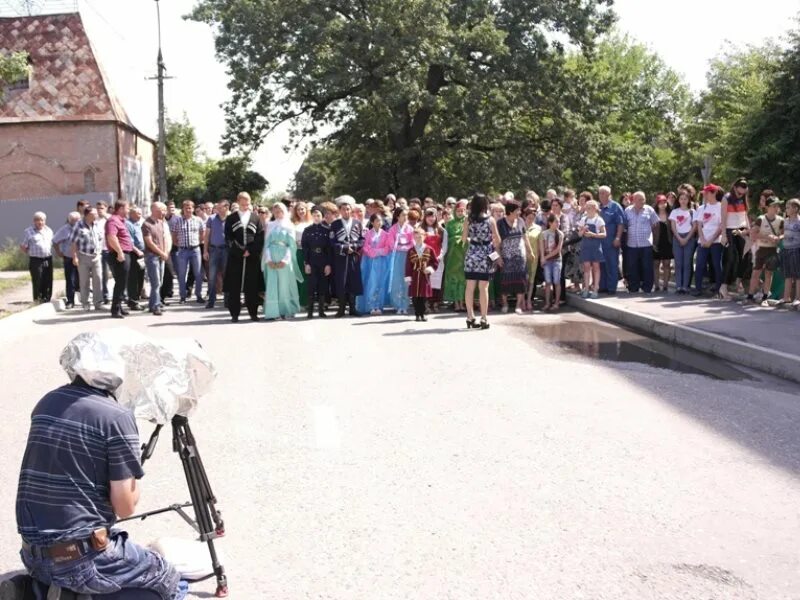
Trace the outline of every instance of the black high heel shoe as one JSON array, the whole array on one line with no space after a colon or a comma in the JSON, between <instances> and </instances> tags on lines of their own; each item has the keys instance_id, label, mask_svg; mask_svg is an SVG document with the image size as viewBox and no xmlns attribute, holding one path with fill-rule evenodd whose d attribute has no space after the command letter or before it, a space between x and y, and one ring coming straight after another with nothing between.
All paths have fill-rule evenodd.
<instances>
[{"instance_id":1,"label":"black high heel shoe","mask_svg":"<svg viewBox=\"0 0 800 600\"><path fill-rule=\"evenodd\" d=\"M468 319L466 320L467 328L470 329L474 328L478 328L478 325L476 324L476 320L477 319L473 318L472 319Z\"/></svg>"},{"instance_id":2,"label":"black high heel shoe","mask_svg":"<svg viewBox=\"0 0 800 600\"><path fill-rule=\"evenodd\" d=\"M480 326L479 326L481 330L486 330L490 328L490 326L486 318L482 318L480 322Z\"/></svg>"}]
</instances>

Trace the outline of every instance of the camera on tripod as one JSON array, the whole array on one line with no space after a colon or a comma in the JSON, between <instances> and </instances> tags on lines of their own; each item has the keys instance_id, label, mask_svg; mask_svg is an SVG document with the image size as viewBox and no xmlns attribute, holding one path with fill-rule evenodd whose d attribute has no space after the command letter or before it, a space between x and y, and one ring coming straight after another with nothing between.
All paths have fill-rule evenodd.
<instances>
[{"instance_id":1,"label":"camera on tripod","mask_svg":"<svg viewBox=\"0 0 800 600\"><path fill-rule=\"evenodd\" d=\"M148 441L142 447L141 463L149 460L154 452L164 425L170 422L172 430L172 449L180 459L191 500L129 517L118 522L140 520L174 511L198 533L199 540L207 544L213 572L194 580L200 581L214 577L217 583L216 597L228 596L227 578L213 542L225 534L225 527L189 422L189 416L197 406L200 397L209 391L216 375L212 362L198 342L188 339L152 340L132 330L120 328L79 335L70 342L61 354L60 363L72 380L79 376L88 384L114 393L119 404L131 408L137 418L154 422L156 426ZM192 507L194 519L186 510Z\"/></svg>"}]
</instances>

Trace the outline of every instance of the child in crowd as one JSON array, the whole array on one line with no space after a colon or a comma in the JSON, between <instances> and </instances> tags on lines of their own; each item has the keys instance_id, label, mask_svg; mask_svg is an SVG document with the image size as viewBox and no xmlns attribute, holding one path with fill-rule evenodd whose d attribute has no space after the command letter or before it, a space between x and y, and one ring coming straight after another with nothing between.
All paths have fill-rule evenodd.
<instances>
[{"instance_id":1,"label":"child in crowd","mask_svg":"<svg viewBox=\"0 0 800 600\"><path fill-rule=\"evenodd\" d=\"M788 201L786 205L786 216L783 224L784 228L783 249L780 255L783 272L785 279L784 296L776 306L781 306L791 303L790 308L794 310L800 310L800 215L800 200L795 198ZM794 291L794 301L791 300Z\"/></svg>"},{"instance_id":2,"label":"child in crowd","mask_svg":"<svg viewBox=\"0 0 800 600\"><path fill-rule=\"evenodd\" d=\"M425 314L427 300L434 296L430 278L438 266L438 259L434 250L429 246L425 244L426 230L419 226L414 229L414 245L408 252L406 266L406 281L409 285L409 291L414 309L416 321L427 321Z\"/></svg>"},{"instance_id":3,"label":"child in crowd","mask_svg":"<svg viewBox=\"0 0 800 600\"><path fill-rule=\"evenodd\" d=\"M582 238L581 253L581 261L583 265L584 279L584 290L581 295L585 298L597 299L600 279L600 265L604 262L604 258L601 240L606 237L606 229L604 220L598 215L599 205L596 200L591 200L586 203L586 215L580 222L579 234Z\"/></svg>"},{"instance_id":4,"label":"child in crowd","mask_svg":"<svg viewBox=\"0 0 800 600\"><path fill-rule=\"evenodd\" d=\"M781 203L779 199L773 196L766 200L766 213L757 218L754 227L757 232L757 239L758 247L755 253L755 259L748 294L744 304L766 303L771 288L773 276L779 265L778 245L783 238L783 218L777 213ZM762 284L761 279L762 272L765 275L760 297L757 301L755 296Z\"/></svg>"},{"instance_id":5,"label":"child in crowd","mask_svg":"<svg viewBox=\"0 0 800 600\"><path fill-rule=\"evenodd\" d=\"M562 251L564 236L559 227L559 219L554 214L550 214L547 219L547 229L539 235L539 253L543 271L545 284L545 304L542 311L555 311L559 309L561 289ZM550 302L552 288L556 291L553 303Z\"/></svg>"},{"instance_id":6,"label":"child in crowd","mask_svg":"<svg viewBox=\"0 0 800 600\"><path fill-rule=\"evenodd\" d=\"M691 207L692 198L687 190L680 190L676 206L669 214L669 219L672 231L672 246L675 263L676 293L679 295L688 294L690 285L693 263L693 259L696 247L696 233L694 225L694 213Z\"/></svg>"}]
</instances>

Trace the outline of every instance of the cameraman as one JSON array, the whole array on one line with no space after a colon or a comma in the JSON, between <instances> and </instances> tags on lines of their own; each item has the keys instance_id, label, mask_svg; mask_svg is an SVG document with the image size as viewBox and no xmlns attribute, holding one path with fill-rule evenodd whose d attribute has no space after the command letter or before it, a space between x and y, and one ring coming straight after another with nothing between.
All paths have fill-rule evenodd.
<instances>
[{"instance_id":1,"label":"cameraman","mask_svg":"<svg viewBox=\"0 0 800 600\"><path fill-rule=\"evenodd\" d=\"M139 437L133 413L118 405L112 392L91 386L78 375L72 382L45 395L33 409L31 426L20 474L16 506L18 530L22 537L21 557L31 577L40 582L91 596L115 593L123 589L150 590L165 600L182 600L187 588L175 569L160 556L129 541L127 533L110 529L118 517L125 518L133 514L140 495L139 479L144 475L140 462ZM23 600L23 590L0 586L0 600Z\"/></svg>"}]
</instances>

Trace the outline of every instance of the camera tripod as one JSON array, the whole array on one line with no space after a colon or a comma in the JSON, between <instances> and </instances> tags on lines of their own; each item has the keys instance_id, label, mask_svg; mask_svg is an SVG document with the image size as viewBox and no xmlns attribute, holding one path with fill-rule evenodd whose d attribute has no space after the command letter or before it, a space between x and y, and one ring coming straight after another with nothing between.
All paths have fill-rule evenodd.
<instances>
[{"instance_id":1,"label":"camera tripod","mask_svg":"<svg viewBox=\"0 0 800 600\"><path fill-rule=\"evenodd\" d=\"M199 533L199 540L207 543L211 559L213 572L198 580L200 581L216 577L217 585L215 596L220 598L228 596L228 587L224 567L219 561L214 544L214 540L225 535L225 527L220 512L216 507L217 500L212 490L191 429L187 417L177 415L172 418L173 449L180 457L189 490L191 500L182 504L177 504L132 516L119 522L145 519L152 516L174 511ZM142 446L141 464L152 457L163 425L158 424L147 443ZM184 510L190 506L194 508L195 520Z\"/></svg>"}]
</instances>

